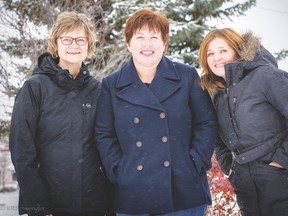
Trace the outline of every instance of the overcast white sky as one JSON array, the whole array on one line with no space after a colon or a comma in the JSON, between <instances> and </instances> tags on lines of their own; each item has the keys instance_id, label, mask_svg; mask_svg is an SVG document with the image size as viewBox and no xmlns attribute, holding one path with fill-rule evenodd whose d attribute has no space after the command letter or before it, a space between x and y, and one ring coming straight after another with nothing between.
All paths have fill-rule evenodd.
<instances>
[{"instance_id":1,"label":"overcast white sky","mask_svg":"<svg viewBox=\"0 0 288 216\"><path fill-rule=\"evenodd\" d=\"M257 0L257 4L247 11L246 16L234 17L233 22L227 21L223 23L219 21L217 24L217 27L231 27L238 31L242 33L246 32L247 30L251 30L258 36L262 37L262 43L266 49L270 51L273 54L280 51L284 49L288 50L288 0ZM284 70L288 72L288 56L285 60L278 62L279 68ZM245 2L240 0L236 0L233 2Z\"/></svg>"}]
</instances>

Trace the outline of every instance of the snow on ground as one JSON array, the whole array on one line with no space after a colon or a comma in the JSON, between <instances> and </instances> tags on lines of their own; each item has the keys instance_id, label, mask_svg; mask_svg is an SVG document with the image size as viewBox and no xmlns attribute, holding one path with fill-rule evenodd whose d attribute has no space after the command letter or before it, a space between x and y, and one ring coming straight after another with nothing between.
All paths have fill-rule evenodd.
<instances>
[{"instance_id":1,"label":"snow on ground","mask_svg":"<svg viewBox=\"0 0 288 216\"><path fill-rule=\"evenodd\" d=\"M3 216L15 216L19 215L18 212L18 195L19 191L18 190L13 192L0 193L0 215Z\"/></svg>"}]
</instances>

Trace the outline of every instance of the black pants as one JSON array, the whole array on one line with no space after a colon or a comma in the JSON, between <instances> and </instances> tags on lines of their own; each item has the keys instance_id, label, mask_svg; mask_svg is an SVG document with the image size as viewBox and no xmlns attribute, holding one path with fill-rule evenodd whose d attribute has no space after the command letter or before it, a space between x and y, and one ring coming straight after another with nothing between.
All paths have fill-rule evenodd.
<instances>
[{"instance_id":1,"label":"black pants","mask_svg":"<svg viewBox=\"0 0 288 216\"><path fill-rule=\"evenodd\" d=\"M240 208L242 216L288 216L288 169L281 169L268 165L268 162L266 163L262 161L251 162L251 163L242 165L235 163L232 166L232 173L229 177L229 180L235 191L238 205Z\"/></svg>"}]
</instances>

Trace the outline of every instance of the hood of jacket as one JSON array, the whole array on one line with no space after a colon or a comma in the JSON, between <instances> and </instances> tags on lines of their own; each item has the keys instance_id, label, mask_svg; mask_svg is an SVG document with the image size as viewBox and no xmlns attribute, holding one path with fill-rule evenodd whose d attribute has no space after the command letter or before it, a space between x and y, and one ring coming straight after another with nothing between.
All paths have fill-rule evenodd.
<instances>
[{"instance_id":1,"label":"hood of jacket","mask_svg":"<svg viewBox=\"0 0 288 216\"><path fill-rule=\"evenodd\" d=\"M254 70L259 67L265 67L261 69L265 70L269 68L278 68L277 62L272 54L261 45L261 39L253 34L253 33L249 31L242 35L246 42L241 45L237 51L237 53L240 57L240 61L232 63L225 65L226 77L226 83L227 87L234 83L238 83L242 79L250 72Z\"/></svg>"},{"instance_id":2,"label":"hood of jacket","mask_svg":"<svg viewBox=\"0 0 288 216\"><path fill-rule=\"evenodd\" d=\"M87 67L83 62L79 72L79 73L75 79L74 80L71 74L70 74L68 70L64 69L64 70L58 66L58 61L60 60L54 59L53 59L51 55L48 53L44 53L38 57L38 61L36 66L35 67L32 72L32 76L35 75L40 74L48 76L60 87L64 89L70 90L77 89L82 89L91 78L92 78Z\"/></svg>"}]
</instances>

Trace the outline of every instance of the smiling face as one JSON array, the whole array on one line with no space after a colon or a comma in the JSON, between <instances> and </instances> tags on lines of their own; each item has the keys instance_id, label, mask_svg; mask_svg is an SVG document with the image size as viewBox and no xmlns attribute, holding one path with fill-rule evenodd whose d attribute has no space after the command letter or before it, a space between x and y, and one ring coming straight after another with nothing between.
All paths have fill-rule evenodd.
<instances>
[{"instance_id":1,"label":"smiling face","mask_svg":"<svg viewBox=\"0 0 288 216\"><path fill-rule=\"evenodd\" d=\"M88 43L82 46L77 45L75 40L74 39L71 45L66 45L62 44L60 37L64 37L66 36L74 38L82 37L86 37L84 29L80 28L82 29L75 29L71 31L61 34L59 38L57 40L58 51L58 55L60 59L59 62L59 66L64 69L68 69L70 72L75 71L79 71L80 68L82 63L85 59L87 57L88 47Z\"/></svg>"},{"instance_id":2,"label":"smiling face","mask_svg":"<svg viewBox=\"0 0 288 216\"><path fill-rule=\"evenodd\" d=\"M237 61L237 54L235 50L230 46L229 46L227 42L221 38L217 37L212 40L208 46L207 53L207 63L212 72L217 76L221 77L225 79L225 70L224 65L232 62Z\"/></svg>"},{"instance_id":3,"label":"smiling face","mask_svg":"<svg viewBox=\"0 0 288 216\"><path fill-rule=\"evenodd\" d=\"M148 25L144 25L144 26L137 30L136 30L127 46L127 47L133 58L134 63L136 68L156 68L160 61L162 57L165 50L165 44L162 38L161 32L154 29L149 29Z\"/></svg>"}]
</instances>

